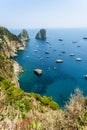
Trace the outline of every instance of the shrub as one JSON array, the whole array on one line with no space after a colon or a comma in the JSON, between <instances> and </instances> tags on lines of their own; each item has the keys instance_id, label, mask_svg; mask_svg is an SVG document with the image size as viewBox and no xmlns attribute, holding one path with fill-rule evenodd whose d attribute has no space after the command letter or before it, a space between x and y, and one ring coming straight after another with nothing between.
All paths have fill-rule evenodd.
<instances>
[{"instance_id":1,"label":"shrub","mask_svg":"<svg viewBox=\"0 0 87 130\"><path fill-rule=\"evenodd\" d=\"M49 107L53 109L53 110L60 109L60 107L56 102L52 101L49 103Z\"/></svg>"}]
</instances>

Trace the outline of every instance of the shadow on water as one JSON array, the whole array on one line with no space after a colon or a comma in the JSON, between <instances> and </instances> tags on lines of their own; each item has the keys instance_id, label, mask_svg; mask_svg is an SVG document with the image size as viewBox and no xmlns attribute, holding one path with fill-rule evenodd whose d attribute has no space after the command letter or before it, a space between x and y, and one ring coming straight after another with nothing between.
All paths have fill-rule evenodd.
<instances>
[{"instance_id":1,"label":"shadow on water","mask_svg":"<svg viewBox=\"0 0 87 130\"><path fill-rule=\"evenodd\" d=\"M45 76L41 78L41 77L37 79L36 83L35 84L32 89L33 92L43 95L45 94L48 88L47 86L52 84L55 80L55 78L53 78L49 75L47 76Z\"/></svg>"},{"instance_id":2,"label":"shadow on water","mask_svg":"<svg viewBox=\"0 0 87 130\"><path fill-rule=\"evenodd\" d=\"M74 86L78 86L76 85L78 84L76 79L72 76L63 72L64 73L59 74L61 75L57 75L54 77L50 76L50 75L42 77L39 77L37 81L37 83L34 83L36 84L32 87L32 91L41 95L45 95L48 90L49 92L49 90L52 84L52 88L52 89L56 89L54 88L53 87L54 87L53 84L56 80L60 80L59 81L61 80L62 82L67 80L68 81L69 79L70 83L69 82L68 86L65 87L68 87L64 89L65 86L59 86L61 84L58 84L58 85L60 93L59 91L58 96L56 93L56 97L55 99L55 95L51 93L49 96L52 96L54 100L58 103L60 103L58 104L62 107L64 107L64 106L69 99L70 98L70 94L73 93L73 92L75 88ZM62 93L60 90L61 87ZM67 91L67 95L66 93Z\"/></svg>"}]
</instances>

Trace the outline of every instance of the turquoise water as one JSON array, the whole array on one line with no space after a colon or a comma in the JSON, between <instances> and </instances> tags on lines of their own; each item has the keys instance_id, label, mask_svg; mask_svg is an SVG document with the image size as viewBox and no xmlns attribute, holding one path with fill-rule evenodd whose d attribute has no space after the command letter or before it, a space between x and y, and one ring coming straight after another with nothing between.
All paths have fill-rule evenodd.
<instances>
[{"instance_id":1,"label":"turquoise water","mask_svg":"<svg viewBox=\"0 0 87 130\"><path fill-rule=\"evenodd\" d=\"M52 96L54 100L58 102L62 107L69 98L71 93L73 93L74 89L78 87L79 88L83 91L84 95L87 95L87 80L83 77L87 72L87 40L82 40L84 39L82 38L87 36L87 29L47 29L47 39L43 41L41 40L36 40L35 37L36 33L40 30L37 29L35 30L31 29L33 30L29 30L28 29L30 38L31 38L29 42L27 42L27 46L25 50L24 51L20 51L18 52L18 56L14 58L19 64L23 67L24 71L19 77L20 85L23 90L27 92L33 92L38 93L42 95ZM37 76L33 71L35 68L39 68L43 70L43 74L41 76ZM55 63L56 59L62 59L65 61L62 63ZM82 61L76 61L77 56L78 57L82 58ZM13 30L14 33L18 34L19 30ZM70 56L68 55L72 53L76 54L74 55L76 56ZM62 53L60 52L64 50L67 53ZM61 41L57 40L60 38L64 39ZM44 53L48 50L49 54ZM74 44L73 41L77 41Z\"/></svg>"}]
</instances>

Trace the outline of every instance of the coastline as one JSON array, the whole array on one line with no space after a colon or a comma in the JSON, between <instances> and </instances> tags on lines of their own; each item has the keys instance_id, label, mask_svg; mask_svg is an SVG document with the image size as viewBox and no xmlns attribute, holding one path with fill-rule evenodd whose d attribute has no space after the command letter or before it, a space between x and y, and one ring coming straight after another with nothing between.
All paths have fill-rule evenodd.
<instances>
[{"instance_id":1,"label":"coastline","mask_svg":"<svg viewBox=\"0 0 87 130\"><path fill-rule=\"evenodd\" d=\"M24 72L23 68L22 67L17 61L13 60L13 71L14 75L12 81L12 82L16 84L16 87L20 87L18 76L23 72ZM16 48L16 52L20 50L25 50L26 46L26 42L24 41L22 41L22 46L21 46L18 48ZM16 55L18 54L14 53L13 57L18 56Z\"/></svg>"},{"instance_id":2,"label":"coastline","mask_svg":"<svg viewBox=\"0 0 87 130\"><path fill-rule=\"evenodd\" d=\"M12 82L15 83L17 87L20 87L18 76L23 72L24 72L22 66L18 65L20 64L14 60L13 61L13 68L14 76ZM14 79L14 77L15 77L15 78Z\"/></svg>"}]
</instances>

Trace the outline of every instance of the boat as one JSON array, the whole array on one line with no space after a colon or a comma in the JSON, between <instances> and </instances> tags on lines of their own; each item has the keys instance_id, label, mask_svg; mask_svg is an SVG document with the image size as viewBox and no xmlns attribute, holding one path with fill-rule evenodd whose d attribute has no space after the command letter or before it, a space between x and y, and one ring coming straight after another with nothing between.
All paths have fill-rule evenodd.
<instances>
[{"instance_id":1,"label":"boat","mask_svg":"<svg viewBox=\"0 0 87 130\"><path fill-rule=\"evenodd\" d=\"M49 52L47 51L44 53L49 54Z\"/></svg>"},{"instance_id":2,"label":"boat","mask_svg":"<svg viewBox=\"0 0 87 130\"><path fill-rule=\"evenodd\" d=\"M87 80L87 74L83 76L85 77L83 78L86 78Z\"/></svg>"},{"instance_id":3,"label":"boat","mask_svg":"<svg viewBox=\"0 0 87 130\"><path fill-rule=\"evenodd\" d=\"M87 37L83 37L84 40L87 40Z\"/></svg>"},{"instance_id":4,"label":"boat","mask_svg":"<svg viewBox=\"0 0 87 130\"><path fill-rule=\"evenodd\" d=\"M76 61L81 61L83 59L79 58L76 58Z\"/></svg>"},{"instance_id":5,"label":"boat","mask_svg":"<svg viewBox=\"0 0 87 130\"><path fill-rule=\"evenodd\" d=\"M63 60L62 59L58 59L57 58L56 63L63 63Z\"/></svg>"},{"instance_id":6,"label":"boat","mask_svg":"<svg viewBox=\"0 0 87 130\"><path fill-rule=\"evenodd\" d=\"M58 39L59 41L63 41L63 39Z\"/></svg>"},{"instance_id":7,"label":"boat","mask_svg":"<svg viewBox=\"0 0 87 130\"><path fill-rule=\"evenodd\" d=\"M61 53L66 53L66 51L62 50Z\"/></svg>"},{"instance_id":8,"label":"boat","mask_svg":"<svg viewBox=\"0 0 87 130\"><path fill-rule=\"evenodd\" d=\"M74 56L76 55L72 53L70 54L68 55L70 56Z\"/></svg>"}]
</instances>

